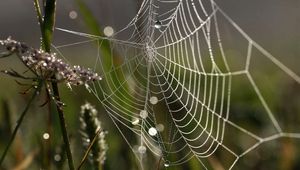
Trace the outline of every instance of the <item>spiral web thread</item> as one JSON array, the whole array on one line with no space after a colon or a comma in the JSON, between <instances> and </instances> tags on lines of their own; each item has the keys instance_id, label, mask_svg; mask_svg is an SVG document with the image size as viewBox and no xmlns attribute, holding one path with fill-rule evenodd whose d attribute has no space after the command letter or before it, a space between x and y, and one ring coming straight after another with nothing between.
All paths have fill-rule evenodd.
<instances>
[{"instance_id":1,"label":"spiral web thread","mask_svg":"<svg viewBox=\"0 0 300 170\"><path fill-rule=\"evenodd\" d=\"M300 84L300 77L294 72L283 64L248 36L214 1L194 0L144 0L137 14L126 27L115 33L110 37L102 37L59 28L59 30L89 39L88 40L59 46L54 46L59 53L62 48L94 42L98 42L98 50L95 59L95 70L102 72L103 80L88 88L98 98L130 147L136 155L141 165L141 169L145 152L149 150L163 159L165 166L179 165L193 158L197 158L205 170L210 168L210 158L222 150L233 157L230 163L225 163L224 168L231 169L243 157L264 143L281 138L300 138L300 133L293 133L285 132L276 118L251 72L251 67L255 50L282 71L298 85ZM270 135L258 134L232 121L230 115L231 93L236 89L232 89L232 80L236 77L245 77L262 106L266 116L274 130ZM232 70L222 43L219 19L229 24L248 44L244 65L242 69ZM237 151L229 144L224 142L226 139L225 134L230 127L253 141L248 145ZM110 54L115 55L120 55L122 61L115 65L112 57L111 61L103 64L101 48L104 44L104 41L108 41L111 48ZM177 154L181 156L173 156Z\"/></svg>"}]
</instances>

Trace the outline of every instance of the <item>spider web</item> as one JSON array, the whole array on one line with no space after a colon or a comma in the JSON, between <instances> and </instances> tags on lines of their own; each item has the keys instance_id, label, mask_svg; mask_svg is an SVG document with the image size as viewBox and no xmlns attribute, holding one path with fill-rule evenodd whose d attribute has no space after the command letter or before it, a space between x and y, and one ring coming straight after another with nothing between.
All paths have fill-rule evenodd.
<instances>
[{"instance_id":1,"label":"spider web","mask_svg":"<svg viewBox=\"0 0 300 170\"><path fill-rule=\"evenodd\" d=\"M281 138L300 138L299 130L295 132L285 131L283 128L267 100L257 77L255 57L260 56L259 62L264 59L298 85L300 84L300 77L248 36L214 1L192 0L144 0L136 15L127 26L115 33L110 37L104 37L58 28L59 30L87 38L87 40L53 47L59 52L63 48L96 42L98 46L95 58L95 70L102 73L103 80L92 85L88 88L97 98L103 106L140 162L141 169L143 169L143 162L148 151L162 158L166 167L178 165L195 158L200 162L204 169L216 168L216 165L212 165L212 161L224 152L232 157L220 162L220 166L226 169L232 169L239 160L265 143ZM252 128L243 125L231 117L231 109L235 103L231 101L232 93L237 93L233 87L235 83L234 79L240 79L246 83L261 109L261 113L268 124L268 130ZM229 25L236 34L247 45L240 59L233 59L232 56L226 54L226 45L222 40L222 26L218 20ZM243 137L247 140L246 144L241 144L229 138L233 137L225 134L229 131ZM230 63L234 60L242 60L242 66L236 67ZM110 60L102 61L105 53L111 55ZM102 46L110 46L110 51L102 51Z\"/></svg>"}]
</instances>

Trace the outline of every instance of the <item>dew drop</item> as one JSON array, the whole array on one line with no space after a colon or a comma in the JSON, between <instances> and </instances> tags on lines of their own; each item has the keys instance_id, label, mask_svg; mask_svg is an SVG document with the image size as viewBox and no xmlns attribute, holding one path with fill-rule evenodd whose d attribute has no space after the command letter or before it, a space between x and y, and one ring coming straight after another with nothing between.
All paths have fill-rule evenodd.
<instances>
[{"instance_id":1,"label":"dew drop","mask_svg":"<svg viewBox=\"0 0 300 170\"><path fill-rule=\"evenodd\" d=\"M141 110L140 113L140 117L144 119L146 119L148 116L148 112L145 110Z\"/></svg>"},{"instance_id":2,"label":"dew drop","mask_svg":"<svg viewBox=\"0 0 300 170\"><path fill-rule=\"evenodd\" d=\"M145 154L147 149L145 146L142 145L138 147L138 152L142 154Z\"/></svg>"},{"instance_id":3,"label":"dew drop","mask_svg":"<svg viewBox=\"0 0 300 170\"><path fill-rule=\"evenodd\" d=\"M151 98L150 96L150 103L154 105L158 103L158 98L156 96L152 96Z\"/></svg>"},{"instance_id":4,"label":"dew drop","mask_svg":"<svg viewBox=\"0 0 300 170\"><path fill-rule=\"evenodd\" d=\"M154 136L157 135L157 129L153 127L149 128L148 132L150 136Z\"/></svg>"},{"instance_id":5,"label":"dew drop","mask_svg":"<svg viewBox=\"0 0 300 170\"><path fill-rule=\"evenodd\" d=\"M134 118L132 121L132 125L138 125L140 120L138 118Z\"/></svg>"},{"instance_id":6,"label":"dew drop","mask_svg":"<svg viewBox=\"0 0 300 170\"><path fill-rule=\"evenodd\" d=\"M105 36L110 37L114 34L114 29L110 26L106 26L103 31Z\"/></svg>"},{"instance_id":7,"label":"dew drop","mask_svg":"<svg viewBox=\"0 0 300 170\"><path fill-rule=\"evenodd\" d=\"M169 167L170 165L169 161L165 161L164 165L165 167Z\"/></svg>"},{"instance_id":8,"label":"dew drop","mask_svg":"<svg viewBox=\"0 0 300 170\"><path fill-rule=\"evenodd\" d=\"M44 133L43 135L43 139L48 140L50 137L49 133Z\"/></svg>"},{"instance_id":9,"label":"dew drop","mask_svg":"<svg viewBox=\"0 0 300 170\"><path fill-rule=\"evenodd\" d=\"M162 25L161 21L157 20L155 23L154 27L157 29L159 29L163 26Z\"/></svg>"},{"instance_id":10,"label":"dew drop","mask_svg":"<svg viewBox=\"0 0 300 170\"><path fill-rule=\"evenodd\" d=\"M72 19L76 19L78 16L77 12L75 11L70 11L69 13L69 17Z\"/></svg>"}]
</instances>

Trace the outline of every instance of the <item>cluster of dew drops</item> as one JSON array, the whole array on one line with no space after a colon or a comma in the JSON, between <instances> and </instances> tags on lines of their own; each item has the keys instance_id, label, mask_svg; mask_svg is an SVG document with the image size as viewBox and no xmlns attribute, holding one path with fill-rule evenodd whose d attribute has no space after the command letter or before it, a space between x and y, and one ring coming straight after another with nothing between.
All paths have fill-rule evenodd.
<instances>
[{"instance_id":1,"label":"cluster of dew drops","mask_svg":"<svg viewBox=\"0 0 300 170\"><path fill-rule=\"evenodd\" d=\"M156 136L158 132L158 131L162 131L164 130L164 126L161 124L159 124L155 126L157 127L150 127L148 130L148 134L151 136ZM132 124L133 125L138 125L140 123L140 119L144 120L148 118L148 112L145 110L141 110L139 114L140 117L138 118L133 119ZM137 149L140 154L145 154L147 149L146 146L142 145L139 145ZM150 104L155 105L157 104L159 100L158 99L156 96L151 96L149 99ZM166 160L164 164L165 167L169 167L170 165L169 161Z\"/></svg>"}]
</instances>

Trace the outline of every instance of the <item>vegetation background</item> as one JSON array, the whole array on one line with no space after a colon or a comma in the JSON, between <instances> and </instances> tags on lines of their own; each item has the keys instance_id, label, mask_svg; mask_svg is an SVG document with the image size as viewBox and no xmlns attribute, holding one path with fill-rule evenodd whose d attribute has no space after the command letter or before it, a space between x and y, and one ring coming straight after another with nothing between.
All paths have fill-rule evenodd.
<instances>
[{"instance_id":1,"label":"vegetation background","mask_svg":"<svg viewBox=\"0 0 300 170\"><path fill-rule=\"evenodd\" d=\"M300 2L293 0L282 1L278 0L241 0L237 1L233 0L215 0L219 5L256 41L290 68L300 75L299 63L300 49ZM25 119L4 163L0 169L16 169L25 163L25 169L67 169L67 164L65 160L63 144L57 114L47 114L48 107L38 107L44 102L41 96ZM85 150L82 146L81 136L78 132L80 127L79 119L80 105L88 101L97 107L99 111L99 116L104 128L108 131L107 140L109 147L104 169L137 169L133 154L112 123L93 95L89 94L84 88L76 88L72 91L63 85L59 85L62 93L62 100L67 104L65 108L66 120L71 141L75 165L79 163ZM35 47L40 47L40 30L32 1L8 0L1 0L0 5L0 39L5 39L9 36ZM27 103L29 96L18 94L25 89L16 83L12 77L0 75L0 155L6 145L18 116ZM257 151L257 155L262 159L258 160L254 156L250 156L247 160L237 165L236 169L283 169L300 169L300 141L281 140L274 143L276 150L272 147L264 151ZM259 77L279 94L275 99L271 94L269 100L279 114L289 112L294 114L276 115L280 120L291 124L291 129L299 128L300 120L300 89L299 85L279 79L274 72L274 76L269 74ZM123 27L135 15L141 0L88 0L84 1L96 19L100 27L111 26L117 30ZM84 16L80 11L76 0L57 1L57 17L56 26L68 29L85 32L91 32L91 27L86 24ZM243 81L233 89L238 95L233 95L232 114L240 123L245 124L249 121L254 122L252 126L263 126L265 117L261 116L258 111L253 113L248 107L237 100L241 95L244 100L251 100L253 93L244 90ZM66 51L72 62L90 66L89 60L81 60L93 54L88 48L81 47L80 49L70 49ZM0 70L11 68L23 71L24 67L14 56L0 60ZM56 30L54 34L54 44L64 44L74 42L75 38L71 36L66 38L62 33ZM200 169L192 162L181 166L168 168L169 169ZM76 11L79 16L75 19L70 19L70 11ZM50 140L43 140L43 133L51 133ZM157 169L151 161L145 166L151 169ZM86 56L78 56L77 52L83 50ZM232 55L238 54L239 50L232 48ZM59 162L53 158L58 155L62 156ZM92 165L86 164L83 169L90 169ZM284 81L281 86L273 84Z\"/></svg>"}]
</instances>

